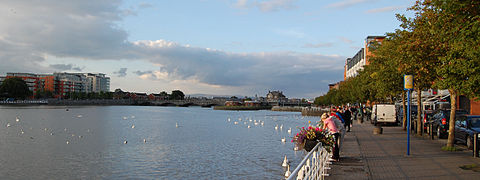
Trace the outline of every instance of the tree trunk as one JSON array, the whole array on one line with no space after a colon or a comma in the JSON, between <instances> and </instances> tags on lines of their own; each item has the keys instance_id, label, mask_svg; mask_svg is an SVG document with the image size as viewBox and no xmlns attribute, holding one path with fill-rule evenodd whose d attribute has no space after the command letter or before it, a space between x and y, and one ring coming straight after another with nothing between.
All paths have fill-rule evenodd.
<instances>
[{"instance_id":1,"label":"tree trunk","mask_svg":"<svg viewBox=\"0 0 480 180\"><path fill-rule=\"evenodd\" d=\"M449 124L448 138L447 143L447 147L452 147L454 146L454 142L455 134L454 135L455 129L455 123L456 105L457 91L449 89L451 103L450 104L451 108Z\"/></svg>"},{"instance_id":2,"label":"tree trunk","mask_svg":"<svg viewBox=\"0 0 480 180\"><path fill-rule=\"evenodd\" d=\"M406 92L404 91L402 91L402 105L403 111L402 109L403 117L403 126L402 124L403 130L406 130L407 126L407 119L406 104L405 96Z\"/></svg>"},{"instance_id":3,"label":"tree trunk","mask_svg":"<svg viewBox=\"0 0 480 180\"><path fill-rule=\"evenodd\" d=\"M422 112L422 105L421 96L422 90L418 88L417 91L417 135L419 135L421 136L423 132L423 123L421 118Z\"/></svg>"}]
</instances>

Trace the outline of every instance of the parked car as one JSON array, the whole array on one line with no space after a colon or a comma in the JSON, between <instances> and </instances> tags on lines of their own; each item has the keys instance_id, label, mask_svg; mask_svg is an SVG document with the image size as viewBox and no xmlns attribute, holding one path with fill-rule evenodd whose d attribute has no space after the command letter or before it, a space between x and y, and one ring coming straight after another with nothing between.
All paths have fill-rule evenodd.
<instances>
[{"instance_id":1,"label":"parked car","mask_svg":"<svg viewBox=\"0 0 480 180\"><path fill-rule=\"evenodd\" d=\"M424 110L422 114L422 118L424 127L424 132L429 133L431 131L430 128L430 124L432 120L432 116L434 115L434 111L432 110Z\"/></svg>"},{"instance_id":2,"label":"parked car","mask_svg":"<svg viewBox=\"0 0 480 180\"><path fill-rule=\"evenodd\" d=\"M433 132L436 133L437 137L440 138L446 138L448 135L449 124L450 116L450 110L446 110L443 109L435 111L430 122L433 126ZM460 117L459 116L468 114L468 112L464 110L456 110L456 117Z\"/></svg>"},{"instance_id":3,"label":"parked car","mask_svg":"<svg viewBox=\"0 0 480 180\"><path fill-rule=\"evenodd\" d=\"M460 142L466 144L469 149L472 149L473 145L473 138L475 133L480 133L480 115L462 115L457 118L455 124L455 140L456 142Z\"/></svg>"},{"instance_id":4,"label":"parked car","mask_svg":"<svg viewBox=\"0 0 480 180\"><path fill-rule=\"evenodd\" d=\"M411 130L414 130L414 124L417 114L417 106L413 105L411 105L410 110L411 114L410 118L411 116ZM397 106L397 111L396 116L397 114L397 119L399 122L399 124L403 124L403 106L399 105L401 106Z\"/></svg>"}]
</instances>

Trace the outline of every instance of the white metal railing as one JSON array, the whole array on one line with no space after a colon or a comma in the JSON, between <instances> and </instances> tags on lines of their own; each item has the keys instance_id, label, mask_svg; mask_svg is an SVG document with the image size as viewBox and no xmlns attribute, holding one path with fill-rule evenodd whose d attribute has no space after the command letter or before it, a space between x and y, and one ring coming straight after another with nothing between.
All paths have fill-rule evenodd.
<instances>
[{"instance_id":1,"label":"white metal railing","mask_svg":"<svg viewBox=\"0 0 480 180\"><path fill-rule=\"evenodd\" d=\"M0 104L48 104L48 100L17 100L15 101L0 101Z\"/></svg>"},{"instance_id":2,"label":"white metal railing","mask_svg":"<svg viewBox=\"0 0 480 180\"><path fill-rule=\"evenodd\" d=\"M328 166L331 164L330 159L331 155L319 142L304 158L287 179L288 180L323 180L325 176L329 176L326 171L331 168Z\"/></svg>"}]
</instances>

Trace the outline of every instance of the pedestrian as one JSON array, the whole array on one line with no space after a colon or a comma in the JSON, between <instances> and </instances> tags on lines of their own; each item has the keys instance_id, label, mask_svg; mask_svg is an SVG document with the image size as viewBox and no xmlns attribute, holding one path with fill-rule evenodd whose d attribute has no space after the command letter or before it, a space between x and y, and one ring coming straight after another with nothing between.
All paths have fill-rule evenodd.
<instances>
[{"instance_id":1,"label":"pedestrian","mask_svg":"<svg viewBox=\"0 0 480 180\"><path fill-rule=\"evenodd\" d=\"M344 123L342 122L338 112L335 111L337 111L336 109L332 109L331 116L330 116L334 122L340 134L339 143L340 150L343 144L344 137L346 133L345 130Z\"/></svg>"},{"instance_id":2,"label":"pedestrian","mask_svg":"<svg viewBox=\"0 0 480 180\"><path fill-rule=\"evenodd\" d=\"M349 108L345 108L345 110L342 115L344 119L345 122L344 126L346 130L347 128L347 132L350 132L350 127L352 123L351 116L352 118L351 113L349 110Z\"/></svg>"},{"instance_id":3,"label":"pedestrian","mask_svg":"<svg viewBox=\"0 0 480 180\"><path fill-rule=\"evenodd\" d=\"M339 152L340 150L339 145L340 133L335 123L332 118L327 115L327 113L323 113L321 117L321 119L323 123L323 129L328 129L328 132L334 136L334 140L333 155L332 157L333 161L338 161L340 157Z\"/></svg>"},{"instance_id":4,"label":"pedestrian","mask_svg":"<svg viewBox=\"0 0 480 180\"><path fill-rule=\"evenodd\" d=\"M339 113L338 110L336 108L332 108L331 111L331 115L329 116L333 116L335 117L339 120L344 124L345 122L341 115L340 111Z\"/></svg>"}]
</instances>

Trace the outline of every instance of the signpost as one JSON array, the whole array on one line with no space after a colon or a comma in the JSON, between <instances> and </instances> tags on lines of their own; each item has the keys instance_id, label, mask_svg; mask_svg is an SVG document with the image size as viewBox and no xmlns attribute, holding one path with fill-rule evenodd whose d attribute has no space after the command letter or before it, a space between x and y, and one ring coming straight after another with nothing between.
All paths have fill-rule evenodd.
<instances>
[{"instance_id":1,"label":"signpost","mask_svg":"<svg viewBox=\"0 0 480 180\"><path fill-rule=\"evenodd\" d=\"M414 85L413 80L413 75L404 75L404 90L407 90L407 156L410 155L410 131L411 127L410 118L410 94L413 89Z\"/></svg>"}]
</instances>

